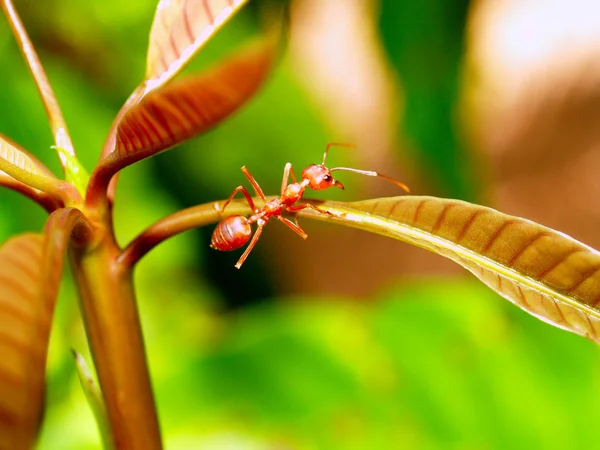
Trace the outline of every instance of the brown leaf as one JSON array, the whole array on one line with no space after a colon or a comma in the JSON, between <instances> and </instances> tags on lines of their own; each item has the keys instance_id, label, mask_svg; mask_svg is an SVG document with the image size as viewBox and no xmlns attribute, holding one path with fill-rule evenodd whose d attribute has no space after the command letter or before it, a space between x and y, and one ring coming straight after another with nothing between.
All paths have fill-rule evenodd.
<instances>
[{"instance_id":1,"label":"brown leaf","mask_svg":"<svg viewBox=\"0 0 600 450\"><path fill-rule=\"evenodd\" d=\"M568 236L525 219L510 216L489 208L460 201L428 197L407 196L350 203L345 205L326 202L318 205L335 216L318 215L308 210L303 214L320 220L337 222L404 241L437 253L458 263L470 271L492 289L521 308L542 320L561 328L580 334L600 344L600 253Z\"/></svg>"},{"instance_id":2,"label":"brown leaf","mask_svg":"<svg viewBox=\"0 0 600 450\"><path fill-rule=\"evenodd\" d=\"M65 253L71 230L82 213L73 209L60 209L50 216L44 234L24 234L8 240L0 249L0 355L0 450L27 450L33 447L43 413L44 399L45 366L53 312L61 277Z\"/></svg>"},{"instance_id":3,"label":"brown leaf","mask_svg":"<svg viewBox=\"0 0 600 450\"><path fill-rule=\"evenodd\" d=\"M138 103L130 107L119 123L117 129L115 151L102 162L97 170L107 170L112 174L130 164L153 155L203 132L216 125L243 105L260 86L266 78L273 61L275 50L272 40L266 39L258 44L244 49L208 72L186 78L148 94Z\"/></svg>"},{"instance_id":4,"label":"brown leaf","mask_svg":"<svg viewBox=\"0 0 600 450\"><path fill-rule=\"evenodd\" d=\"M225 23L230 18L245 4L248 0L161 0L158 4L150 34L150 39L148 51L146 80L148 88L152 89L165 83L181 70L187 63Z\"/></svg>"},{"instance_id":5,"label":"brown leaf","mask_svg":"<svg viewBox=\"0 0 600 450\"><path fill-rule=\"evenodd\" d=\"M534 0L508 0L500 2L475 1L471 14L464 86L463 117L471 138L470 145L480 152L486 169L488 194L495 207L532 218L539 222L564 231L596 248L600 248L600 210L597 199L600 195L600 129L598 125L600 118L600 19L597 2L541 2Z\"/></svg>"}]
</instances>

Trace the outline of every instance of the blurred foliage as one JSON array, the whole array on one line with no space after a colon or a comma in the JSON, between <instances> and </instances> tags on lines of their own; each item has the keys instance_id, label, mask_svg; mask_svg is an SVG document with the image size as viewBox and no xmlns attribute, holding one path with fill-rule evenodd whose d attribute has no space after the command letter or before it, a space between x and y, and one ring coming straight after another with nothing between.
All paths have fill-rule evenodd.
<instances>
[{"instance_id":1,"label":"blurred foliage","mask_svg":"<svg viewBox=\"0 0 600 450\"><path fill-rule=\"evenodd\" d=\"M175 238L153 251L136 270L137 290L162 428L168 449L283 449L584 448L599 440L594 421L600 365L596 345L546 325L516 309L475 281L431 279L393 285L363 304L343 298L279 298L259 246L240 272L232 268L239 255L210 252L208 245L210 230L199 230ZM216 130L177 149L124 170L116 205L117 234L124 243L153 221L185 206L226 197L235 186L245 181L238 167L247 165L267 193L278 192L282 168L289 159L299 168L315 161L334 133L322 124L289 59L284 55L270 83L250 105ZM87 168L92 169L113 116L142 76L147 38L156 1L143 0L91 2L17 0L17 4L56 90L81 159ZM437 183L446 193L463 198L475 198L467 153L461 144L453 122L468 3L437 0L418 2L383 0L380 26L387 53L402 80L406 106L402 128ZM48 404L39 449L99 449L97 430L80 386L69 347L82 352L91 366L71 280L62 287L52 338L48 379ZM0 90L0 130L32 151L58 173L58 164L49 148L51 137L32 81L4 22L0 20L0 50L3 66L0 76L5 89ZM43 227L45 215L39 208L9 192L0 191L0 237ZM210 44L190 70L197 70L251 36L260 20L256 9L247 9Z\"/></svg>"},{"instance_id":2,"label":"blurred foliage","mask_svg":"<svg viewBox=\"0 0 600 450\"><path fill-rule=\"evenodd\" d=\"M441 195L474 201L476 196L473 188L478 180L474 178L467 151L461 137L456 119L459 94L461 65L464 51L464 31L470 2L466 0L450 2L431 0L417 2L390 0L383 0L381 4L380 24L383 43L390 60L402 80L404 108L401 127L401 132L413 145L418 158L431 174L432 183Z\"/></svg>"}]
</instances>

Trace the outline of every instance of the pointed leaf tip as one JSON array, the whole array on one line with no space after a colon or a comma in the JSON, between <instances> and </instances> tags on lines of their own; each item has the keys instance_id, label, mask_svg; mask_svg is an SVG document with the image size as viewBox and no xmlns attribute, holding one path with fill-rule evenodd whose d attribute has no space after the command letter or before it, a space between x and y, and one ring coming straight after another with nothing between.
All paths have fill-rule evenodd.
<instances>
[{"instance_id":1,"label":"pointed leaf tip","mask_svg":"<svg viewBox=\"0 0 600 450\"><path fill-rule=\"evenodd\" d=\"M110 431L109 422L107 417L105 404L101 392L90 371L83 356L72 348L71 351L74 357L81 385L89 405L93 413L97 423L104 446L106 450L114 448Z\"/></svg>"},{"instance_id":2,"label":"pointed leaf tip","mask_svg":"<svg viewBox=\"0 0 600 450\"><path fill-rule=\"evenodd\" d=\"M230 18L245 4L248 0L161 0L158 4L150 34L147 61L147 70L146 77L149 91L165 83L180 71L187 63L225 23Z\"/></svg>"}]
</instances>

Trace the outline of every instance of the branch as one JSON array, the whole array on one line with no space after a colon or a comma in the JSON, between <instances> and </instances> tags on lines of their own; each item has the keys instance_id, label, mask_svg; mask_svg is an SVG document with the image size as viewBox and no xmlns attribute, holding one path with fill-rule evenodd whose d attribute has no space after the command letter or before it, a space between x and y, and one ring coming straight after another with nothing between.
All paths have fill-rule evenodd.
<instances>
[{"instance_id":1,"label":"branch","mask_svg":"<svg viewBox=\"0 0 600 450\"><path fill-rule=\"evenodd\" d=\"M123 250L117 259L117 263L126 267L132 267L145 255L155 247L167 239L186 231L215 223L228 216L237 214L244 215L251 212L246 202L233 200L228 206L226 210L222 212L223 201L194 206L177 212L158 221L142 232Z\"/></svg>"}]
</instances>

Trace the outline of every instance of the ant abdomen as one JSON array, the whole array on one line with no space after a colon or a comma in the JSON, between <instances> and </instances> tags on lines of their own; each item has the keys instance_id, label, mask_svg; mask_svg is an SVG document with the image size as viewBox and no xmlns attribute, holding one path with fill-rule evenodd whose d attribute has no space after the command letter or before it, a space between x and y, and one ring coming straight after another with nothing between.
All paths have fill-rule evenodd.
<instances>
[{"instance_id":1,"label":"ant abdomen","mask_svg":"<svg viewBox=\"0 0 600 450\"><path fill-rule=\"evenodd\" d=\"M222 251L230 251L238 249L247 243L251 236L252 230L247 218L239 215L233 215L224 219L218 224L213 233L210 246L215 249Z\"/></svg>"}]
</instances>

